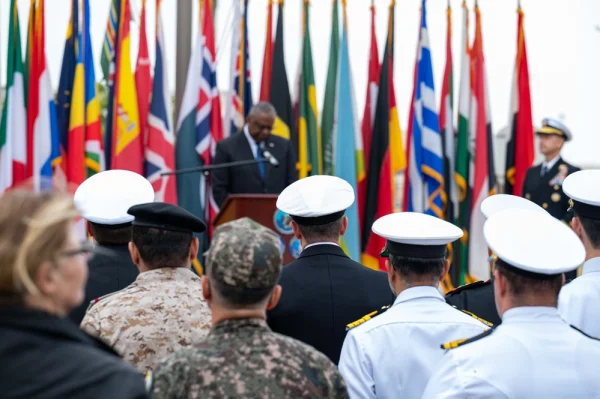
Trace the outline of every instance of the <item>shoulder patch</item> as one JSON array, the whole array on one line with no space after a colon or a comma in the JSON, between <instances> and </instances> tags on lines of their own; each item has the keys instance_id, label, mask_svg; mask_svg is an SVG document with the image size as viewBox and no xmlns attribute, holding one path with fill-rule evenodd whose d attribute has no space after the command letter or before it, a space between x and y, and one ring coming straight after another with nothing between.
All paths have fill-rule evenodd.
<instances>
[{"instance_id":1,"label":"shoulder patch","mask_svg":"<svg viewBox=\"0 0 600 399\"><path fill-rule=\"evenodd\" d=\"M391 305L386 305L388 306L384 306L378 311L374 311L351 323L346 325L346 331L347 331L362 324L376 316L381 314L391 307Z\"/></svg>"},{"instance_id":2,"label":"shoulder patch","mask_svg":"<svg viewBox=\"0 0 600 399\"><path fill-rule=\"evenodd\" d=\"M463 285L456 288L446 293L446 297L460 292L469 289L477 287L486 285L492 282L489 278L487 281L480 280L472 283Z\"/></svg>"},{"instance_id":3,"label":"shoulder patch","mask_svg":"<svg viewBox=\"0 0 600 399\"><path fill-rule=\"evenodd\" d=\"M447 350L452 349L474 342L478 340L486 337L490 335L494 330L495 329L492 328L488 329L482 333L475 336L467 339L467 338L460 339L448 342L441 345L441 348Z\"/></svg>"},{"instance_id":4,"label":"shoulder patch","mask_svg":"<svg viewBox=\"0 0 600 399\"><path fill-rule=\"evenodd\" d=\"M468 310L458 309L462 312L468 315L486 325L489 327L493 327L494 325L490 322L486 320L479 317L471 312L467 311Z\"/></svg>"},{"instance_id":5,"label":"shoulder patch","mask_svg":"<svg viewBox=\"0 0 600 399\"><path fill-rule=\"evenodd\" d=\"M582 334L583 335L591 339L595 340L600 341L600 338L595 337L588 334L583 331L579 328L573 325L570 325L570 327L576 330Z\"/></svg>"}]
</instances>

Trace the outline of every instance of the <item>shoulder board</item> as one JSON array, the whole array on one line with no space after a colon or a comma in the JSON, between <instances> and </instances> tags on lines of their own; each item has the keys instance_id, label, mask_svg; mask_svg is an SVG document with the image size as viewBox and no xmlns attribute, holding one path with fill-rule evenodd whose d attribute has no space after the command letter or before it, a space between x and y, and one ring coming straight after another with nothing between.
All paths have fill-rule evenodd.
<instances>
[{"instance_id":1,"label":"shoulder board","mask_svg":"<svg viewBox=\"0 0 600 399\"><path fill-rule=\"evenodd\" d=\"M486 320L479 317L471 312L467 311L468 310L459 309L459 310L475 319L488 326L489 327L493 327L494 325L490 322Z\"/></svg>"},{"instance_id":2,"label":"shoulder board","mask_svg":"<svg viewBox=\"0 0 600 399\"><path fill-rule=\"evenodd\" d=\"M489 329L488 329L482 333L475 336L467 339L467 338L460 339L448 342L441 345L441 348L447 350L456 348L476 341L485 337L489 336L494 330L495 329L491 328Z\"/></svg>"},{"instance_id":3,"label":"shoulder board","mask_svg":"<svg viewBox=\"0 0 600 399\"><path fill-rule=\"evenodd\" d=\"M600 338L595 337L588 334L583 331L579 328L573 325L570 325L570 327L571 327L579 332L585 336L594 340L600 341Z\"/></svg>"},{"instance_id":4,"label":"shoulder board","mask_svg":"<svg viewBox=\"0 0 600 399\"><path fill-rule=\"evenodd\" d=\"M446 296L452 295L460 292L467 289L474 288L480 286L486 285L492 282L489 278L487 281L480 280L472 283L463 285L456 288L446 293Z\"/></svg>"},{"instance_id":5,"label":"shoulder board","mask_svg":"<svg viewBox=\"0 0 600 399\"><path fill-rule=\"evenodd\" d=\"M346 326L346 331L347 331L357 326L362 324L376 316L381 314L391 307L391 305L386 305L388 306L384 306L378 311L374 311L351 323Z\"/></svg>"},{"instance_id":6,"label":"shoulder board","mask_svg":"<svg viewBox=\"0 0 600 399\"><path fill-rule=\"evenodd\" d=\"M121 292L123 290L118 290L120 291L113 292L94 299L91 301L90 302L86 311L88 311L99 302L107 298L116 294L117 293Z\"/></svg>"}]
</instances>

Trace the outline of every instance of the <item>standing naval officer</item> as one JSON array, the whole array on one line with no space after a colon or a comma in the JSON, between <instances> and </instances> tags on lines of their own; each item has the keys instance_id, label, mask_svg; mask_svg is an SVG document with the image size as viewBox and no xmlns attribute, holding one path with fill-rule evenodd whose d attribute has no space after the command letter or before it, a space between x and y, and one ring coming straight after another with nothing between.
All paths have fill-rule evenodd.
<instances>
[{"instance_id":1,"label":"standing naval officer","mask_svg":"<svg viewBox=\"0 0 600 399\"><path fill-rule=\"evenodd\" d=\"M497 257L495 264L494 279L496 302L502 321L501 325L476 337L462 339L441 345L447 350L430 380L422 398L518 398L539 399L596 398L600 390L600 380L598 376L600 352L600 341L591 338L562 321L556 307L564 272L578 267L585 257L583 244L569 227L555 219L534 210L509 209L491 216L484 225L484 235L488 245Z\"/></svg>"},{"instance_id":2,"label":"standing naval officer","mask_svg":"<svg viewBox=\"0 0 600 399\"><path fill-rule=\"evenodd\" d=\"M211 306L213 327L205 340L172 355L158 364L153 391L156 399L193 397L212 398L296 398L300 397L321 398L348 398L347 391L343 379L334 364L321 353L299 341L272 332L265 322L266 310L275 306L281 294L281 287L277 285L281 269L280 239L274 232L248 218L243 218L222 225L216 228L206 259L208 274L202 277L202 294Z\"/></svg>"},{"instance_id":3,"label":"standing naval officer","mask_svg":"<svg viewBox=\"0 0 600 399\"><path fill-rule=\"evenodd\" d=\"M496 308L494 293L493 270L493 264L491 264L492 270L492 277L486 281L479 281L459 287L451 291L446 294L446 302L451 305L459 309L468 311L488 321L495 326L501 324L501 319ZM496 213L504 210L513 208L522 209L528 209L546 214L548 213L540 206L532 202L521 197L505 194L496 194L485 199L481 204L480 209L484 217L487 219ZM488 255L493 255L488 248Z\"/></svg>"},{"instance_id":4,"label":"standing naval officer","mask_svg":"<svg viewBox=\"0 0 600 399\"><path fill-rule=\"evenodd\" d=\"M270 103L260 102L252 107L248 114L246 123L242 132L237 133L217 143L215 156L213 164L217 164L266 158L270 160L268 162L228 168L217 169L212 172L212 182L215 201L219 207L230 194L280 194L285 187L297 180L296 160L291 142L281 137L273 135L271 133L277 115L275 109ZM271 163L277 162L278 166ZM265 156L268 152L270 157Z\"/></svg>"},{"instance_id":5,"label":"standing naval officer","mask_svg":"<svg viewBox=\"0 0 600 399\"><path fill-rule=\"evenodd\" d=\"M69 318L79 326L91 301L105 295L122 289L134 282L139 273L137 266L133 263L128 248L128 244L131 240L133 216L126 212L131 206L154 201L154 191L151 183L142 176L134 172L123 170L109 170L94 175L83 182L75 192L74 201L83 218L87 220L89 231L96 245L95 255L88 261L89 275L85 291L85 297L83 303L69 314Z\"/></svg>"},{"instance_id":6,"label":"standing naval officer","mask_svg":"<svg viewBox=\"0 0 600 399\"><path fill-rule=\"evenodd\" d=\"M190 269L191 263L197 256L199 241L193 234L203 232L206 228L204 222L182 208L168 203L150 203L132 206L127 213L134 216L132 238L129 248L132 259L141 271L135 282L123 290L107 295L90 305L80 327L87 332L101 339L123 356L125 360L137 367L142 372L152 370L158 361L177 350L197 342L206 336L210 328L210 310L203 298L200 278Z\"/></svg>"},{"instance_id":7,"label":"standing naval officer","mask_svg":"<svg viewBox=\"0 0 600 399\"><path fill-rule=\"evenodd\" d=\"M582 241L586 251L586 256L581 275L562 288L559 297L559 311L563 319L591 336L600 337L600 190L600 170L585 170L574 173L566 178L563 186L565 193L571 198L574 215L572 222L572 228Z\"/></svg>"},{"instance_id":8,"label":"standing naval officer","mask_svg":"<svg viewBox=\"0 0 600 399\"><path fill-rule=\"evenodd\" d=\"M368 313L392 303L394 299L385 273L369 269L349 258L340 246L340 238L346 231L348 220L344 213L355 202L354 191L349 183L337 177L323 175L304 178L292 184L282 192L277 201L277 208L290 215L295 236L301 243L303 249L298 259L283 267L280 284L283 288L282 298L277 307L269 311L268 322L273 331L301 340L326 354L334 363L338 363L347 325Z\"/></svg>"},{"instance_id":9,"label":"standing naval officer","mask_svg":"<svg viewBox=\"0 0 600 399\"><path fill-rule=\"evenodd\" d=\"M345 339L340 360L339 368L346 382L351 398L420 398L431 373L443 354L438 343L466 336L476 336L490 327L473 317L446 304L438 286L445 278L450 266L447 256L447 244L461 237L463 233L461 229L445 221L429 215L419 213L405 212L385 216L377 220L372 227L373 232L387 240L382 256L387 257L386 262L390 284L397 297L392 306L381 314L351 329Z\"/></svg>"}]
</instances>

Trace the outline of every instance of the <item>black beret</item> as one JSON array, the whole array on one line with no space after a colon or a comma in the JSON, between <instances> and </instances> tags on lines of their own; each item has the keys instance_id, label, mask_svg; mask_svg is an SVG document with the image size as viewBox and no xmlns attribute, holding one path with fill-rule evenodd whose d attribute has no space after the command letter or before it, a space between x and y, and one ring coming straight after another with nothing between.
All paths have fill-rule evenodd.
<instances>
[{"instance_id":1,"label":"black beret","mask_svg":"<svg viewBox=\"0 0 600 399\"><path fill-rule=\"evenodd\" d=\"M133 206L128 209L127 213L134 216L133 226L141 226L166 230L189 232L195 232L199 233L206 230L206 223L191 213L181 207L172 204L161 202L153 202L151 203L141 204Z\"/></svg>"}]
</instances>

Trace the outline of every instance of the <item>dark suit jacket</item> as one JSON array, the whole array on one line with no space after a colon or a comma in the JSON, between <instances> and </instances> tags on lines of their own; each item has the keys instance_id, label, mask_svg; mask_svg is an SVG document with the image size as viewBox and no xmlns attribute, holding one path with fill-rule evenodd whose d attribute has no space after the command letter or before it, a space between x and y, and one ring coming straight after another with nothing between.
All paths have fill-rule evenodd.
<instances>
[{"instance_id":1,"label":"dark suit jacket","mask_svg":"<svg viewBox=\"0 0 600 399\"><path fill-rule=\"evenodd\" d=\"M479 281L459 287L447 293L445 297L447 303L461 310L466 310L487 321L495 325L501 324L501 319L497 311L495 301L493 280Z\"/></svg>"},{"instance_id":2,"label":"dark suit jacket","mask_svg":"<svg viewBox=\"0 0 600 399\"><path fill-rule=\"evenodd\" d=\"M220 206L225 200L229 194L278 194L290 184L297 180L296 159L290 141L272 134L266 143L268 151L279 161L279 166L275 167L268 163L265 164L265 179L261 178L258 165L254 164L230 168L217 169L212 172L212 181L213 193L216 203ZM213 164L218 164L255 159L254 155L243 131L217 143L215 156Z\"/></svg>"},{"instance_id":3,"label":"dark suit jacket","mask_svg":"<svg viewBox=\"0 0 600 399\"><path fill-rule=\"evenodd\" d=\"M386 305L391 305L395 299L389 285L386 273L375 271L353 261L346 256L340 247L332 245L318 245L305 249L298 259L283 267L280 283L283 287L282 296L278 305L268 313L268 323L272 330L299 340L314 347L329 357L336 365L339 361L340 353L346 333L346 325L355 321L369 313Z\"/></svg>"},{"instance_id":4,"label":"dark suit jacket","mask_svg":"<svg viewBox=\"0 0 600 399\"><path fill-rule=\"evenodd\" d=\"M121 360L116 352L100 340L89 336L68 320L39 311L27 309L21 307L0 305L0 363L2 367L0 378L0 397L7 398L147 398L143 376L135 369Z\"/></svg>"},{"instance_id":5,"label":"dark suit jacket","mask_svg":"<svg viewBox=\"0 0 600 399\"><path fill-rule=\"evenodd\" d=\"M567 212L569 207L568 203L569 199L564 193L562 189L562 183L567 176L581 169L567 163L560 157L553 167L541 178L541 172L542 164L534 166L528 169L523 187L523 196L547 210L553 217L564 221L568 224L572 218L572 214Z\"/></svg>"},{"instance_id":6,"label":"dark suit jacket","mask_svg":"<svg viewBox=\"0 0 600 399\"><path fill-rule=\"evenodd\" d=\"M87 282L84 302L69 314L69 318L78 325L81 323L90 302L95 299L103 296L123 289L135 281L139 273L137 266L132 262L127 244L121 245L101 246L102 249L109 250L113 254L102 252L97 254L88 262L89 272L89 277Z\"/></svg>"}]
</instances>

